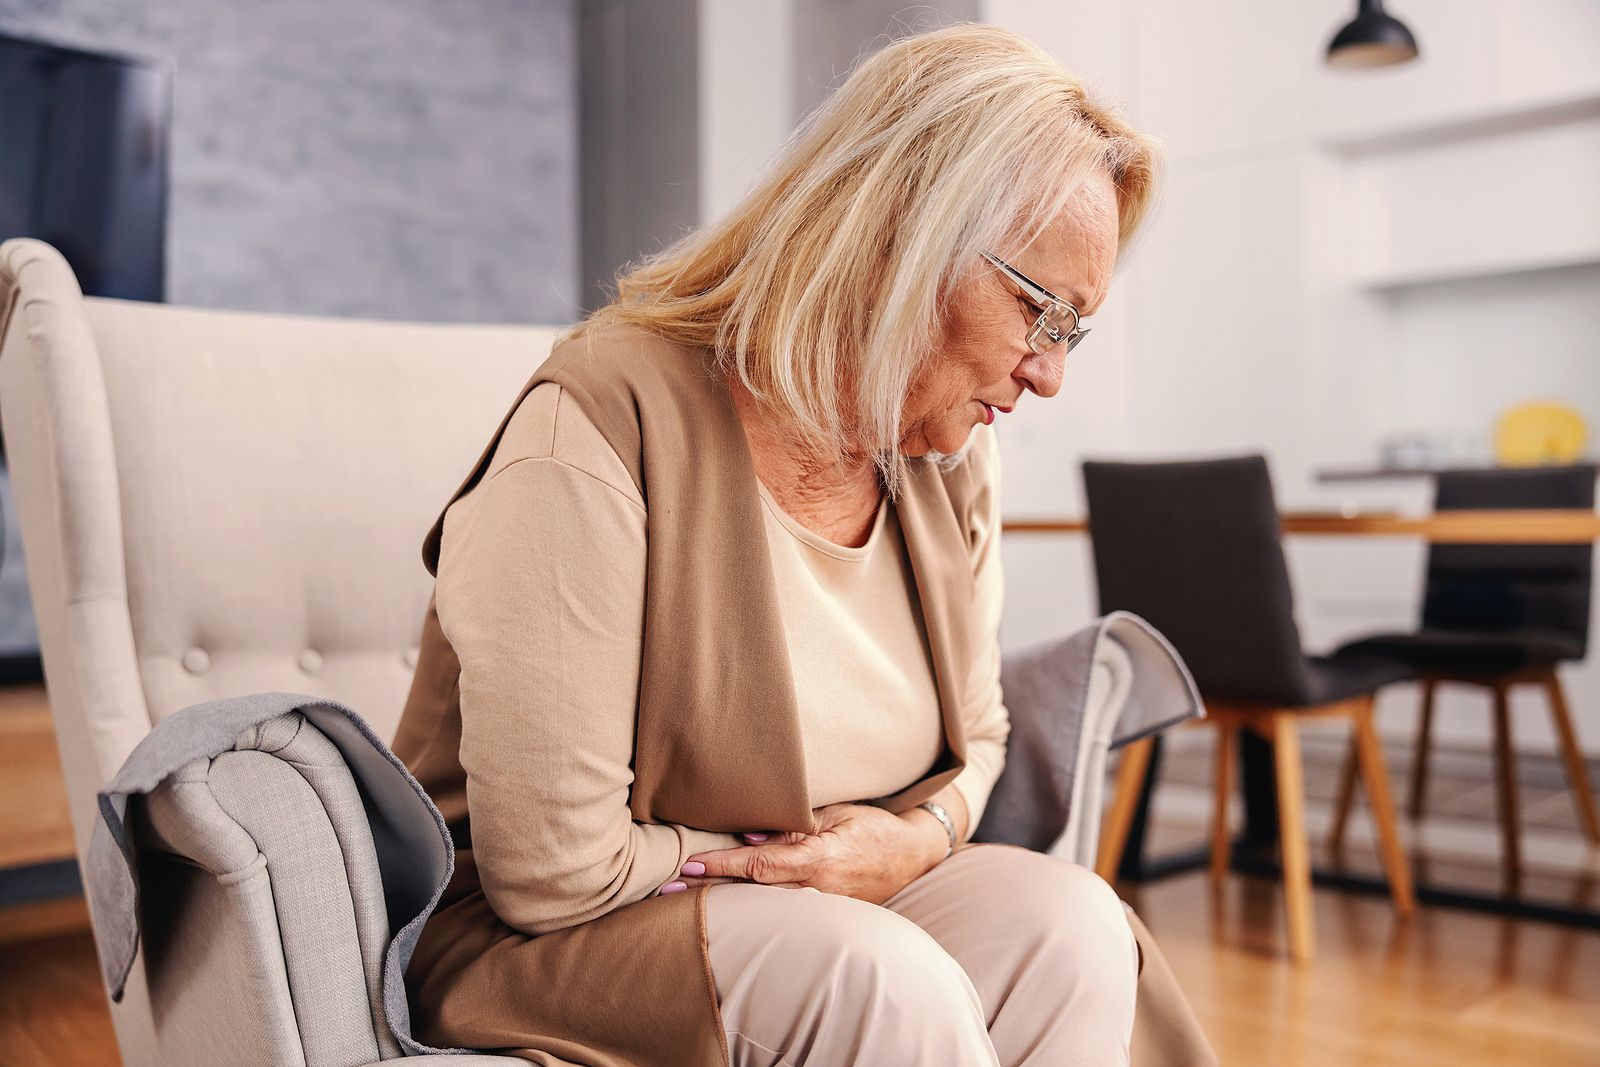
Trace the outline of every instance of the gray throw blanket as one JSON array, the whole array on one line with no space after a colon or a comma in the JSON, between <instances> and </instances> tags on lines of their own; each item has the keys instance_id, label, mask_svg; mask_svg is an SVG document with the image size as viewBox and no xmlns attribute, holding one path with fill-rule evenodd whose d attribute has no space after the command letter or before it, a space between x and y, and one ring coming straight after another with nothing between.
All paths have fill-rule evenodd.
<instances>
[{"instance_id":1,"label":"gray throw blanket","mask_svg":"<svg viewBox=\"0 0 1600 1067\"><path fill-rule=\"evenodd\" d=\"M1106 752L1205 713L1192 677L1177 652L1148 622L1129 612L1115 610L1069 636L1005 655L1000 682L1011 725L1005 763L971 839L977 841L1015 844L1038 851L1055 851L1082 865L1093 867L1101 803ZM1100 656L1116 666L1096 682L1093 666ZM1091 685L1107 687L1091 702Z\"/></svg>"},{"instance_id":2,"label":"gray throw blanket","mask_svg":"<svg viewBox=\"0 0 1600 1067\"><path fill-rule=\"evenodd\" d=\"M392 935L383 960L382 993L387 1021L397 1041L411 1055L475 1050L431 1048L412 1039L403 975L421 932L454 871L454 850L443 817L405 766L357 713L336 701L297 693L267 692L204 702L187 707L156 724L97 796L102 819L93 829L84 879L96 924L96 940L104 978L113 1001L121 1001L138 947L139 886L135 836L127 822L130 796L147 794L192 760L214 757L228 751L257 749L262 735L259 725L296 711L337 746L362 795L376 851Z\"/></svg>"}]
</instances>

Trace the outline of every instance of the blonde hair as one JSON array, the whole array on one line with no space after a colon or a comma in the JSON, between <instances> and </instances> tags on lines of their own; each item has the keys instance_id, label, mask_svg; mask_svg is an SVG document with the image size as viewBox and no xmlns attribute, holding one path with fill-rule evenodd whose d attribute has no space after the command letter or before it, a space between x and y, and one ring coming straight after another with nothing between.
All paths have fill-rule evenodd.
<instances>
[{"instance_id":1,"label":"blonde hair","mask_svg":"<svg viewBox=\"0 0 1600 1067\"><path fill-rule=\"evenodd\" d=\"M953 292L982 266L983 248L1007 258L1031 243L1096 169L1108 169L1117 191L1120 242L1127 243L1148 211L1160 164L1159 142L1133 131L1116 112L1091 99L1080 79L1027 39L996 26L961 24L895 41L860 64L837 91L808 115L754 188L726 215L628 267L617 279L617 296L567 333L570 337L607 325L635 324L681 344L711 349L720 374L737 375L753 396L787 414L814 448L840 462L869 450L888 493L897 493L901 478L900 421L910 386L933 350Z\"/></svg>"}]
</instances>

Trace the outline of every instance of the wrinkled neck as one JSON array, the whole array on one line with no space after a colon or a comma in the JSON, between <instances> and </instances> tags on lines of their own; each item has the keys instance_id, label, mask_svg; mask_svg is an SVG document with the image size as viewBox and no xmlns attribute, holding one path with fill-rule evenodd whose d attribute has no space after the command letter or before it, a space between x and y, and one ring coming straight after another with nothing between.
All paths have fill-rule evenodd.
<instances>
[{"instance_id":1,"label":"wrinkled neck","mask_svg":"<svg viewBox=\"0 0 1600 1067\"><path fill-rule=\"evenodd\" d=\"M784 511L807 527L843 543L868 531L884 494L877 467L868 456L846 456L842 462L836 454L823 449L777 410L756 400L736 378L728 382L731 400L743 426L756 476Z\"/></svg>"}]
</instances>

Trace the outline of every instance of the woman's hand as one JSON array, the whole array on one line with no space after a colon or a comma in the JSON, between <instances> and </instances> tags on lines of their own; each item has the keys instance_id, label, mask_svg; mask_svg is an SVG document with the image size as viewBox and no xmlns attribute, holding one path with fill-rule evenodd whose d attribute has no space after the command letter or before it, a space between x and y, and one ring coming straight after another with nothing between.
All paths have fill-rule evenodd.
<instances>
[{"instance_id":1,"label":"woman's hand","mask_svg":"<svg viewBox=\"0 0 1600 1067\"><path fill-rule=\"evenodd\" d=\"M881 904L940 861L946 850L946 836L932 816L918 809L900 816L874 805L839 803L816 809L819 822L817 833L784 832L768 835L762 844L696 853L685 863L682 874L662 890L680 881L687 887L702 883L746 881L792 888L808 887ZM760 833L746 833L746 839L760 840Z\"/></svg>"}]
</instances>

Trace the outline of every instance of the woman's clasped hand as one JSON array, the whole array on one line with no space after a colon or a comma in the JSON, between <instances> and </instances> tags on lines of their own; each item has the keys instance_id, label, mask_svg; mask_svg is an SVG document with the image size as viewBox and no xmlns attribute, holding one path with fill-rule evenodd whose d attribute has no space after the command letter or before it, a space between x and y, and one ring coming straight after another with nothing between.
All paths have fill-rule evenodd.
<instances>
[{"instance_id":1,"label":"woman's clasped hand","mask_svg":"<svg viewBox=\"0 0 1600 1067\"><path fill-rule=\"evenodd\" d=\"M818 824L816 833L751 831L740 834L753 845L693 853L676 879L663 885L657 893L677 892L702 883L754 882L788 888L810 888L881 904L926 871L937 858L927 855L928 840L917 824L874 805L839 802L816 809Z\"/></svg>"}]
</instances>

